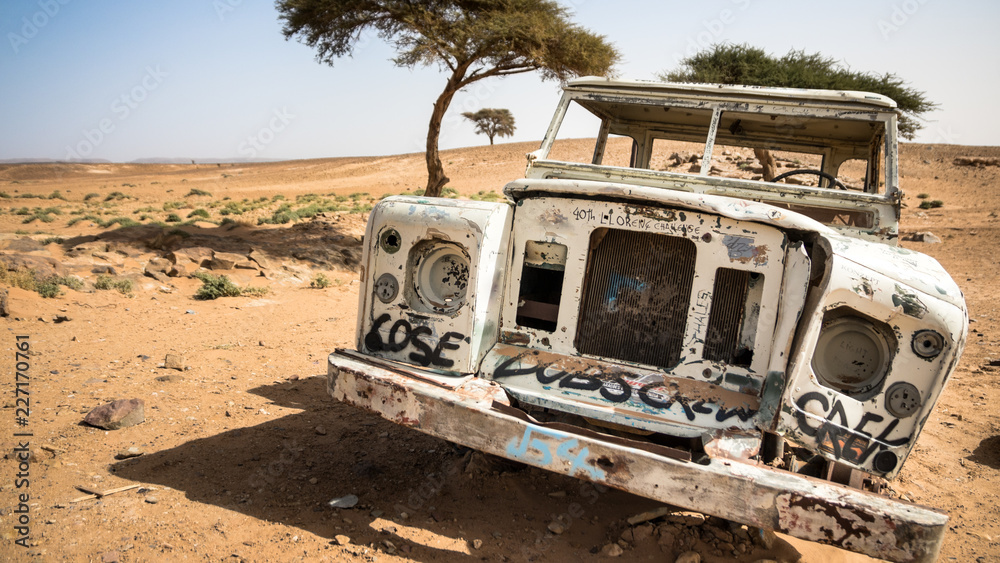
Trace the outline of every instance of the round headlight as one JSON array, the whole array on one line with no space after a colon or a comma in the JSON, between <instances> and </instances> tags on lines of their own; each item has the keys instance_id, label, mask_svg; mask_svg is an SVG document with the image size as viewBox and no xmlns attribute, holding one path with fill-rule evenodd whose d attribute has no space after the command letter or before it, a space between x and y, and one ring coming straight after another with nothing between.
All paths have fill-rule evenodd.
<instances>
[{"instance_id":1,"label":"round headlight","mask_svg":"<svg viewBox=\"0 0 1000 563\"><path fill-rule=\"evenodd\" d=\"M455 312L465 303L470 271L470 260L464 249L453 243L437 243L424 253L416 268L414 279L415 285L414 290L421 302L436 312L447 313Z\"/></svg>"},{"instance_id":2,"label":"round headlight","mask_svg":"<svg viewBox=\"0 0 1000 563\"><path fill-rule=\"evenodd\" d=\"M883 332L879 330L869 320L856 316L840 316L824 323L812 361L812 368L822 385L853 396L864 395L880 386L887 372L891 359L891 348Z\"/></svg>"}]
</instances>

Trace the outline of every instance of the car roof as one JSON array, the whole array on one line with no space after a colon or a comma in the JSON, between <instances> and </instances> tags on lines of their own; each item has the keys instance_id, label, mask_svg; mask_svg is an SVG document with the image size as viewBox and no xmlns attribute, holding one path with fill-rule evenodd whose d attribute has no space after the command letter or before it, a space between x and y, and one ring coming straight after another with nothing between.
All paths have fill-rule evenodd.
<instances>
[{"instance_id":1,"label":"car roof","mask_svg":"<svg viewBox=\"0 0 1000 563\"><path fill-rule=\"evenodd\" d=\"M858 107L881 111L896 109L895 101L885 96L871 92L768 87L745 85L664 82L644 80L623 80L589 76L569 81L564 88L568 92L609 92L619 91L623 93L714 99L727 102L737 101L778 103L782 104L822 106L847 104Z\"/></svg>"}]
</instances>

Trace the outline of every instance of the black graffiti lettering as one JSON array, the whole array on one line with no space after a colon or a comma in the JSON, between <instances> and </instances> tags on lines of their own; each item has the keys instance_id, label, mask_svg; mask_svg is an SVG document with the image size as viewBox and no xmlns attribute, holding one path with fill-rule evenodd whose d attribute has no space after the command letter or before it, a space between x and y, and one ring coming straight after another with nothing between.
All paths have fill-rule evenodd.
<instances>
[{"instance_id":1,"label":"black graffiti lettering","mask_svg":"<svg viewBox=\"0 0 1000 563\"><path fill-rule=\"evenodd\" d=\"M526 368L522 367L518 368L510 368L515 363L519 363L523 356L516 356L508 359L499 365L494 372L493 379L501 379L509 377L513 377L532 374L537 374L539 369L538 365L530 366Z\"/></svg>"},{"instance_id":2,"label":"black graffiti lettering","mask_svg":"<svg viewBox=\"0 0 1000 563\"><path fill-rule=\"evenodd\" d=\"M548 366L539 366L536 370L536 378L538 382L544 385L549 385L569 374L565 371L557 371L552 374L548 374Z\"/></svg>"},{"instance_id":3,"label":"black graffiti lettering","mask_svg":"<svg viewBox=\"0 0 1000 563\"><path fill-rule=\"evenodd\" d=\"M724 422L735 416L738 417L741 422L746 422L754 417L757 411L748 410L743 408L729 409L720 406L716 414L716 420L719 422Z\"/></svg>"},{"instance_id":4,"label":"black graffiti lettering","mask_svg":"<svg viewBox=\"0 0 1000 563\"><path fill-rule=\"evenodd\" d=\"M650 406L663 409L668 409L674 402L672 398L665 401L661 401L650 396L649 392L651 388L662 386L657 383L651 383L640 388L638 394L640 399L645 403Z\"/></svg>"},{"instance_id":5,"label":"black graffiti lettering","mask_svg":"<svg viewBox=\"0 0 1000 563\"><path fill-rule=\"evenodd\" d=\"M364 340L365 346L372 351L399 352L409 347L416 348L408 356L410 360L423 367L433 366L449 368L455 364L453 360L442 357L445 350L456 350L460 347L455 341L459 341L465 338L461 333L453 332L446 333L433 347L425 338L433 334L432 328L425 326L414 327L404 319L397 320L390 329L387 342L381 338L380 328L391 319L389 314L383 314L374 321Z\"/></svg>"},{"instance_id":6,"label":"black graffiti lettering","mask_svg":"<svg viewBox=\"0 0 1000 563\"><path fill-rule=\"evenodd\" d=\"M886 419L882 416L874 413L865 413L853 430L850 426L844 405L839 400L835 400L832 406L824 395L818 392L811 392L803 395L796 401L797 410L796 417L798 428L803 434L814 437L818 444L828 444L835 459L842 460L857 464L864 464L875 452L908 444L911 438L905 437L889 441L888 437L899 424L899 418L893 418L876 438L864 428L870 423L881 423ZM812 426L805 411L806 406L813 401L819 402L823 412L827 412L825 420L818 426Z\"/></svg>"},{"instance_id":7,"label":"black graffiti lettering","mask_svg":"<svg viewBox=\"0 0 1000 563\"><path fill-rule=\"evenodd\" d=\"M691 406L693 411L699 414L712 414L712 409L706 405L704 401L700 400L696 402Z\"/></svg>"},{"instance_id":8,"label":"black graffiti lettering","mask_svg":"<svg viewBox=\"0 0 1000 563\"><path fill-rule=\"evenodd\" d=\"M818 392L811 392L802 395L796 402L796 419L800 431L809 436L816 436L818 427L813 427L808 423L808 419L805 412L807 404L812 401L816 401L820 402L822 411L825 412L829 409L829 403L824 395Z\"/></svg>"}]
</instances>

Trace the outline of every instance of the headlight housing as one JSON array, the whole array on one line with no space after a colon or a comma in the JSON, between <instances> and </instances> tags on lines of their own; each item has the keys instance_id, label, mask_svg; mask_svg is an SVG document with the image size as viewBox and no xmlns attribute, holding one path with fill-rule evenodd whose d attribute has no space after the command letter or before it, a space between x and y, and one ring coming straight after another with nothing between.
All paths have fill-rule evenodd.
<instances>
[{"instance_id":1,"label":"headlight housing","mask_svg":"<svg viewBox=\"0 0 1000 563\"><path fill-rule=\"evenodd\" d=\"M849 309L836 309L825 316L812 361L812 370L822 385L859 400L864 400L873 396L879 391L889 370L896 348L896 339L891 329L883 323L876 321Z\"/></svg>"}]
</instances>

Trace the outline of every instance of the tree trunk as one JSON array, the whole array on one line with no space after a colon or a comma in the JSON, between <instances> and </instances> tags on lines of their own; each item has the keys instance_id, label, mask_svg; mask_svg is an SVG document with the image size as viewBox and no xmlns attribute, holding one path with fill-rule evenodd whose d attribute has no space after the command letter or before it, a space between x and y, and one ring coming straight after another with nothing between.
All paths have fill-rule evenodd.
<instances>
[{"instance_id":1,"label":"tree trunk","mask_svg":"<svg viewBox=\"0 0 1000 563\"><path fill-rule=\"evenodd\" d=\"M445 89L435 102L429 124L425 155L428 173L428 179L424 195L431 197L439 197L443 188L450 180L444 173L443 166L439 156L438 143L441 130L441 123L454 95L459 89L459 84L466 69L460 67L461 75L457 69L449 79Z\"/></svg>"},{"instance_id":2,"label":"tree trunk","mask_svg":"<svg viewBox=\"0 0 1000 563\"><path fill-rule=\"evenodd\" d=\"M494 135L489 135L490 145L493 146L494 144Z\"/></svg>"},{"instance_id":3,"label":"tree trunk","mask_svg":"<svg viewBox=\"0 0 1000 563\"><path fill-rule=\"evenodd\" d=\"M762 174L764 181L771 182L776 175L776 163L774 158L771 154L769 150L760 148L754 148L754 154L760 163L762 168Z\"/></svg>"}]
</instances>

